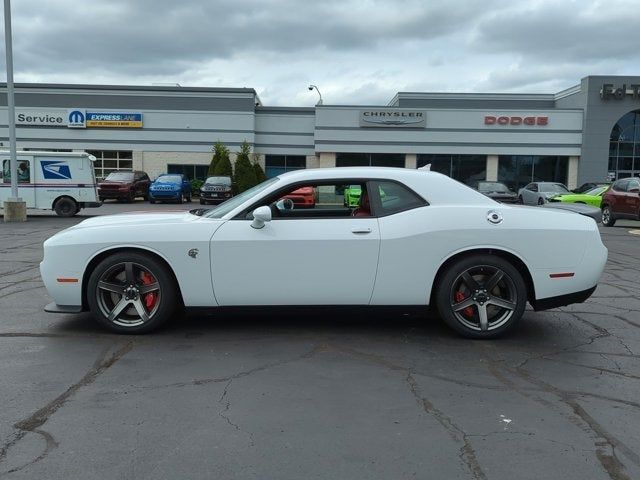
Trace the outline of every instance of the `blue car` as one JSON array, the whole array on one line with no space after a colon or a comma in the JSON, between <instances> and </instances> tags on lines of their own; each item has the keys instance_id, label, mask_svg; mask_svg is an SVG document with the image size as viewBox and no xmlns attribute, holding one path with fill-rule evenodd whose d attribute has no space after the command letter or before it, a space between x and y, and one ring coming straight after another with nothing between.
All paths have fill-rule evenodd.
<instances>
[{"instance_id":1,"label":"blue car","mask_svg":"<svg viewBox=\"0 0 640 480\"><path fill-rule=\"evenodd\" d=\"M191 185L187 177L182 174L162 174L149 186L149 202L153 204L159 201L171 201L179 203L187 202L191 202L192 191L191 190Z\"/></svg>"}]
</instances>

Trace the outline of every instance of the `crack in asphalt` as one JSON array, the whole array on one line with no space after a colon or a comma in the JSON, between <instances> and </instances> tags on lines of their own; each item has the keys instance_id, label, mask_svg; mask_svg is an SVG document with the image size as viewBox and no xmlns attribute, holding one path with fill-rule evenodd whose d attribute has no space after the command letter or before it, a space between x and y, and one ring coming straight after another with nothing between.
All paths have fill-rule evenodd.
<instances>
[{"instance_id":1,"label":"crack in asphalt","mask_svg":"<svg viewBox=\"0 0 640 480\"><path fill-rule=\"evenodd\" d=\"M224 409L217 413L222 418L231 426L235 428L239 432L245 433L249 436L250 442L250 447L253 447L255 445L254 438L253 434L245 431L241 429L239 425L236 424L231 421L227 414L229 412L231 404L230 400L227 399L229 389L234 379L230 379L225 386L224 390L218 402L220 404L224 404Z\"/></svg>"},{"instance_id":2,"label":"crack in asphalt","mask_svg":"<svg viewBox=\"0 0 640 480\"><path fill-rule=\"evenodd\" d=\"M43 452L29 462L1 473L0 475L17 472L38 462L47 456L58 444L51 434L40 428L57 411L80 389L93 383L100 375L114 364L133 348L134 342L130 341L120 345L115 344L105 348L89 370L80 380L72 385L63 393L28 417L14 424L17 432L13 433L0 449L0 465L4 462L9 451L29 433L35 433L41 435L47 444Z\"/></svg>"}]
</instances>

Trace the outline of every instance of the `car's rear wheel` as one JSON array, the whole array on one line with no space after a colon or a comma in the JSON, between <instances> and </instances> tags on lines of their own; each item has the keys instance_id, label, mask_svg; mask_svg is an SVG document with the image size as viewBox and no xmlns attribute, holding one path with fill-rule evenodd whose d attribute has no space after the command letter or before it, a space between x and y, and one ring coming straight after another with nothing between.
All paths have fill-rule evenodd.
<instances>
[{"instance_id":1,"label":"car's rear wheel","mask_svg":"<svg viewBox=\"0 0 640 480\"><path fill-rule=\"evenodd\" d=\"M53 208L56 214L61 217L71 217L77 214L80 209L77 203L72 198L66 197L62 197L57 200L54 205Z\"/></svg>"},{"instance_id":2,"label":"car's rear wheel","mask_svg":"<svg viewBox=\"0 0 640 480\"><path fill-rule=\"evenodd\" d=\"M90 309L98 323L114 332L131 334L146 333L157 328L172 316L178 303L177 286L171 273L166 266L152 256L135 252L124 252L111 255L98 264L91 274L87 286L87 299Z\"/></svg>"},{"instance_id":3,"label":"car's rear wheel","mask_svg":"<svg viewBox=\"0 0 640 480\"><path fill-rule=\"evenodd\" d=\"M611 227L615 225L616 221L612 211L611 210L610 206L607 205L602 208L602 224L605 226Z\"/></svg>"},{"instance_id":4,"label":"car's rear wheel","mask_svg":"<svg viewBox=\"0 0 640 480\"><path fill-rule=\"evenodd\" d=\"M487 339L497 337L513 327L522 317L527 299L527 288L522 276L512 264L500 257L489 255L474 255L459 260L449 267L441 278L436 294L436 301L439 313L445 322L459 333L466 337Z\"/></svg>"},{"instance_id":5,"label":"car's rear wheel","mask_svg":"<svg viewBox=\"0 0 640 480\"><path fill-rule=\"evenodd\" d=\"M539 200L537 201L538 205L543 205L545 202L545 200L541 197L537 199Z\"/></svg>"}]
</instances>

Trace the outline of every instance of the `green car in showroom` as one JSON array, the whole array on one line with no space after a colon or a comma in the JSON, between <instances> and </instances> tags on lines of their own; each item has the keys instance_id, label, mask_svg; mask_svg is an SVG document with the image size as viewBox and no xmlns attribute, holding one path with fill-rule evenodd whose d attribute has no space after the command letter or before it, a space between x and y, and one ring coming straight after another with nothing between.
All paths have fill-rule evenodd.
<instances>
[{"instance_id":1,"label":"green car in showroom","mask_svg":"<svg viewBox=\"0 0 640 480\"><path fill-rule=\"evenodd\" d=\"M600 185L583 193L577 194L574 193L558 195L549 199L549 202L554 202L577 203L585 204L600 208L603 196L603 195L608 189L610 185Z\"/></svg>"},{"instance_id":2,"label":"green car in showroom","mask_svg":"<svg viewBox=\"0 0 640 480\"><path fill-rule=\"evenodd\" d=\"M360 185L348 185L344 190L344 206L349 208L354 207L358 207L360 199L361 193L362 193Z\"/></svg>"}]
</instances>

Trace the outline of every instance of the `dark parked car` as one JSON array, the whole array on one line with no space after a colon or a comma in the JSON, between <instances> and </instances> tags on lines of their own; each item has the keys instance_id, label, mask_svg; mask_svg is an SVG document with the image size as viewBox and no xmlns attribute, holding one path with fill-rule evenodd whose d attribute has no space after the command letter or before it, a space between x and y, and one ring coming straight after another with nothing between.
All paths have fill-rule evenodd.
<instances>
[{"instance_id":1,"label":"dark parked car","mask_svg":"<svg viewBox=\"0 0 640 480\"><path fill-rule=\"evenodd\" d=\"M148 192L150 183L150 179L146 173L142 171L114 171L107 176L104 180L98 182L98 194L101 201L107 199L115 199L125 201L131 203L138 197L143 197L146 201L148 198Z\"/></svg>"},{"instance_id":2,"label":"dark parked car","mask_svg":"<svg viewBox=\"0 0 640 480\"><path fill-rule=\"evenodd\" d=\"M599 183L587 182L576 188L572 190L571 191L578 194L580 193L584 193L597 187L601 186L608 185L608 183Z\"/></svg>"},{"instance_id":3,"label":"dark parked car","mask_svg":"<svg viewBox=\"0 0 640 480\"><path fill-rule=\"evenodd\" d=\"M152 204L158 201L171 201L179 203L187 202L191 202L192 192L190 182L186 176L182 174L162 174L149 186L149 200Z\"/></svg>"},{"instance_id":4,"label":"dark parked car","mask_svg":"<svg viewBox=\"0 0 640 480\"><path fill-rule=\"evenodd\" d=\"M230 198L233 197L233 186L231 177L225 176L213 176L207 178L200 191L200 204L216 204L221 203Z\"/></svg>"},{"instance_id":5,"label":"dark parked car","mask_svg":"<svg viewBox=\"0 0 640 480\"><path fill-rule=\"evenodd\" d=\"M477 190L492 199L502 203L518 203L518 197L516 193L510 189L503 183L494 181L479 181L476 187Z\"/></svg>"},{"instance_id":6,"label":"dark parked car","mask_svg":"<svg viewBox=\"0 0 640 480\"><path fill-rule=\"evenodd\" d=\"M601 205L602 211L602 221L605 226L613 226L617 219L629 219L640 220L640 179L634 177L622 179L617 181L604 193Z\"/></svg>"}]
</instances>

